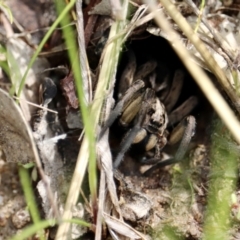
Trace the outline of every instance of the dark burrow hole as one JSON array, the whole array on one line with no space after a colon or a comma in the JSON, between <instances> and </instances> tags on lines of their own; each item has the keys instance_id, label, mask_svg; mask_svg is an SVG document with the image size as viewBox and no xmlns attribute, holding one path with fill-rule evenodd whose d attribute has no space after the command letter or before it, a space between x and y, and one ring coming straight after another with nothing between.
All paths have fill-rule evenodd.
<instances>
[{"instance_id":1,"label":"dark burrow hole","mask_svg":"<svg viewBox=\"0 0 240 240\"><path fill-rule=\"evenodd\" d=\"M138 66L144 63L150 59L154 59L161 64L161 74L170 73L170 79L172 79L175 71L179 69L183 70L185 75L183 86L180 96L173 110L179 106L192 95L196 96L198 99L198 104L191 113L195 118L197 123L195 135L194 136L189 147L189 151L198 145L196 144L205 144L208 139L207 129L206 127L212 115L213 111L211 107L201 91L184 66L181 61L166 40L160 37L151 36L146 39L130 41L125 44L118 69L116 85L117 86L122 73L128 62L128 51L131 49L135 54ZM143 144L135 144L137 145L132 145L126 154L120 166L120 170L127 175L139 175L139 169L141 164L138 159L144 155L144 148ZM119 145L125 134L127 129L124 129L117 120L111 128L110 137L110 142L114 158L119 151ZM166 145L163 150L163 152L174 155L178 147L179 142L173 146ZM118 88L116 87L114 95L115 99L117 99ZM174 126L167 128L171 132Z\"/></svg>"}]
</instances>

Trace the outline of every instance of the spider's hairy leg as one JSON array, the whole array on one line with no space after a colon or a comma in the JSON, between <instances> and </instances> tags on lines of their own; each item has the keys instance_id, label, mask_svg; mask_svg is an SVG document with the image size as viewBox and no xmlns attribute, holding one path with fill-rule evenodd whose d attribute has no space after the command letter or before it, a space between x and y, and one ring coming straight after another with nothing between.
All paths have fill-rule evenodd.
<instances>
[{"instance_id":1,"label":"spider's hairy leg","mask_svg":"<svg viewBox=\"0 0 240 240\"><path fill-rule=\"evenodd\" d=\"M144 97L144 92L140 91L136 92L134 93L136 94L133 94L130 101L125 103L122 110L122 114L119 120L120 124L124 127L128 127L133 121L137 115L141 107L142 102ZM144 90L143 88L142 90Z\"/></svg>"},{"instance_id":2,"label":"spider's hairy leg","mask_svg":"<svg viewBox=\"0 0 240 240\"><path fill-rule=\"evenodd\" d=\"M136 72L134 76L134 81L138 80L139 79L143 79L148 75L154 71L157 66L157 62L155 60L151 60L149 61L148 61L140 66L139 67Z\"/></svg>"},{"instance_id":3,"label":"spider's hairy leg","mask_svg":"<svg viewBox=\"0 0 240 240\"><path fill-rule=\"evenodd\" d=\"M193 136L194 136L196 127L196 120L193 116L189 116L183 120L180 124L179 129L182 128L186 130L183 130L182 140L181 141L177 151L174 157L175 162L178 162L182 160L184 156L188 149L188 147ZM169 141L170 141L171 144L171 138L173 138L173 136L171 136ZM175 132L174 130L173 135ZM184 126L181 125L183 124Z\"/></svg>"},{"instance_id":4,"label":"spider's hairy leg","mask_svg":"<svg viewBox=\"0 0 240 240\"><path fill-rule=\"evenodd\" d=\"M134 52L131 50L128 51L128 56L129 60L128 63L121 76L118 87L118 99L121 99L130 86L132 85L135 72L136 72L136 58Z\"/></svg>"},{"instance_id":5,"label":"spider's hairy leg","mask_svg":"<svg viewBox=\"0 0 240 240\"><path fill-rule=\"evenodd\" d=\"M155 92L151 89L146 89L140 109L136 116L135 120L134 121L134 127L127 132L120 145L120 150L113 164L113 165L116 170L120 164L125 154L129 148L132 144L138 133L141 132L142 125L143 125L148 111L152 103L155 96Z\"/></svg>"},{"instance_id":6,"label":"spider's hairy leg","mask_svg":"<svg viewBox=\"0 0 240 240\"><path fill-rule=\"evenodd\" d=\"M158 162L145 172L144 173L145 176L149 176L152 172L161 167L180 162L184 157L188 149L188 147L193 136L195 134L196 122L195 118L192 116L188 116L181 122L179 124L174 131L172 136L170 136L169 143L171 144L175 144L181 137L182 139L178 148L177 152L176 152L174 157L166 160L164 161L160 161ZM160 159L149 159L149 162L155 162L159 160Z\"/></svg>"},{"instance_id":7,"label":"spider's hairy leg","mask_svg":"<svg viewBox=\"0 0 240 240\"><path fill-rule=\"evenodd\" d=\"M43 106L47 106L52 100L56 95L57 91L57 88L55 84L51 78L45 77L42 81L39 87L39 103Z\"/></svg>"},{"instance_id":8,"label":"spider's hairy leg","mask_svg":"<svg viewBox=\"0 0 240 240\"><path fill-rule=\"evenodd\" d=\"M57 91L57 88L55 84L51 78L45 77L41 82L39 88L39 102L40 106L45 107L49 106L48 105L53 99L56 95ZM44 117L47 113L47 111L41 108L38 108L36 112L32 118L32 127L34 132L37 132L39 129L42 121Z\"/></svg>"},{"instance_id":9,"label":"spider's hairy leg","mask_svg":"<svg viewBox=\"0 0 240 240\"><path fill-rule=\"evenodd\" d=\"M184 80L184 72L181 70L176 70L174 74L173 80L171 85L171 89L170 89L168 94L166 98L164 99L164 103L166 111L169 112L172 110L180 96Z\"/></svg>"},{"instance_id":10,"label":"spider's hairy leg","mask_svg":"<svg viewBox=\"0 0 240 240\"><path fill-rule=\"evenodd\" d=\"M100 139L101 139L105 132L113 123L122 112L124 107L126 103L130 101L133 95L145 86L144 82L140 80L136 81L135 81L130 88L129 88L120 101L119 100L115 107L112 111L109 118L108 119L105 124L100 133L99 138Z\"/></svg>"},{"instance_id":11,"label":"spider's hairy leg","mask_svg":"<svg viewBox=\"0 0 240 240\"><path fill-rule=\"evenodd\" d=\"M198 98L196 96L192 96L190 97L176 109L168 115L169 121L168 126L172 126L181 121L184 116L188 116L197 105L198 103Z\"/></svg>"}]
</instances>

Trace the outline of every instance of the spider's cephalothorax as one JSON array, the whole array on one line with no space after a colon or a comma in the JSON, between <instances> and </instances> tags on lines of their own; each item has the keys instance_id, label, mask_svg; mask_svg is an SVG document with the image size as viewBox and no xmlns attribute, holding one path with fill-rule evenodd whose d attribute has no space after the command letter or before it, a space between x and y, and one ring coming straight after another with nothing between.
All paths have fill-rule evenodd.
<instances>
[{"instance_id":1,"label":"spider's cephalothorax","mask_svg":"<svg viewBox=\"0 0 240 240\"><path fill-rule=\"evenodd\" d=\"M121 143L119 153L114 162L114 168L118 167L125 153L132 144L136 144L143 143L146 153L147 153L145 158L151 161L155 160L159 162L161 159L161 149L168 143L174 143L182 139L179 149L173 159L164 161L159 165L163 166L181 160L187 149L189 143L194 133L195 123L195 119L191 116L185 118L197 104L197 98L193 96L188 99L176 109L172 111L179 97L182 88L184 75L181 70L177 70L174 75L172 83L170 85L168 77L163 78L160 82L158 74L160 66L153 59L147 62L137 68L135 56L131 51L130 53L129 62L123 73L119 83L118 101L114 109L103 130L110 126L116 118L120 115L119 120L120 125L129 129ZM167 127L172 126L181 121L181 119L183 124L171 133L169 137Z\"/></svg>"}]
</instances>

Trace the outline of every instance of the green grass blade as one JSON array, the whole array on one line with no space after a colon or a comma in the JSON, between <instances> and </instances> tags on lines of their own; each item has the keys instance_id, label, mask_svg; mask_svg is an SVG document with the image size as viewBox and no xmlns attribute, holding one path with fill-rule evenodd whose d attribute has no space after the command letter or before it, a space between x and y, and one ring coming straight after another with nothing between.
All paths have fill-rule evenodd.
<instances>
[{"instance_id":1,"label":"green grass blade","mask_svg":"<svg viewBox=\"0 0 240 240\"><path fill-rule=\"evenodd\" d=\"M25 167L21 166L19 166L19 173L20 179L24 193L27 205L28 208L34 225L38 225L40 221L40 215L39 213L37 204L34 196L35 196L31 185L32 181L30 177L29 176L29 172ZM40 234L40 239L44 239L43 238Z\"/></svg>"},{"instance_id":2,"label":"green grass blade","mask_svg":"<svg viewBox=\"0 0 240 240\"><path fill-rule=\"evenodd\" d=\"M89 228L93 225L92 224L85 221L81 219L73 218L69 220L64 221L66 220L64 220L62 221L73 223L84 226Z\"/></svg>"},{"instance_id":3,"label":"green grass blade","mask_svg":"<svg viewBox=\"0 0 240 240\"><path fill-rule=\"evenodd\" d=\"M17 96L20 97L20 95L24 86L27 75L29 71L36 59L38 55L41 51L45 44L49 38L60 22L69 11L74 5L76 1L77 0L71 0L67 6L63 10L60 14L59 16L52 25L46 34L36 50L36 51L30 61L28 65L28 67L24 74L24 75L21 80L18 91Z\"/></svg>"},{"instance_id":4,"label":"green grass blade","mask_svg":"<svg viewBox=\"0 0 240 240\"><path fill-rule=\"evenodd\" d=\"M72 65L72 69L74 76L78 97L80 105L82 119L84 124L85 134L90 144L89 149L89 164L90 168L89 173L90 177L89 178L89 182L91 195L93 199L96 199L97 180L96 165L95 136L95 132L93 127L93 118L90 114L89 107L88 108L83 86L82 71L80 67L80 63L78 55L78 49L76 41L76 35L72 26L64 27L70 25L70 19L67 14L61 21L61 25L63 28L63 33L66 45L68 46L68 52L70 60ZM66 7L64 1L58 1L56 5L57 9L59 13L63 11Z\"/></svg>"},{"instance_id":5,"label":"green grass blade","mask_svg":"<svg viewBox=\"0 0 240 240\"><path fill-rule=\"evenodd\" d=\"M19 172L21 183L22 184L24 193L27 203L29 209L33 222L38 222L40 219L40 217L35 199L33 190L31 184L32 181L30 177L29 178L29 173L27 169L24 167L20 166L19 168Z\"/></svg>"},{"instance_id":6,"label":"green grass blade","mask_svg":"<svg viewBox=\"0 0 240 240\"><path fill-rule=\"evenodd\" d=\"M11 240L24 240L28 239L35 234L46 228L51 227L55 225L55 221L53 220L48 220L46 221L42 221L30 226L26 228L21 232L14 236Z\"/></svg>"}]
</instances>

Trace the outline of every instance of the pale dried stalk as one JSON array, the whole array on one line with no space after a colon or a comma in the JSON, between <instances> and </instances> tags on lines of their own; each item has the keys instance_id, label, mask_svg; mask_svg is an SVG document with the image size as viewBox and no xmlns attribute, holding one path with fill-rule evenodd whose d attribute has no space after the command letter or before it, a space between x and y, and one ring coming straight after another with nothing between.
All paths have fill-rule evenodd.
<instances>
[{"instance_id":1,"label":"pale dried stalk","mask_svg":"<svg viewBox=\"0 0 240 240\"><path fill-rule=\"evenodd\" d=\"M105 195L106 180L106 176L104 171L102 169L100 175L100 179L99 196L98 209L96 225L95 238L95 240L101 240L102 232L102 226L103 214L103 210L105 201L106 193Z\"/></svg>"},{"instance_id":2,"label":"pale dried stalk","mask_svg":"<svg viewBox=\"0 0 240 240\"><path fill-rule=\"evenodd\" d=\"M85 96L85 101L88 103L92 101L92 83L90 71L88 62L87 57L85 46L84 29L83 20L82 5L82 1L77 1L76 4L77 20L78 18L76 25L78 34L78 38L79 54L81 72L82 72L83 85Z\"/></svg>"},{"instance_id":3,"label":"pale dried stalk","mask_svg":"<svg viewBox=\"0 0 240 240\"><path fill-rule=\"evenodd\" d=\"M218 44L221 47L231 60L234 60L236 56L230 51L230 46L224 41L220 35L218 35L214 28L210 26L207 20L203 17L202 16L201 20L205 25L214 38L214 39ZM193 1L191 0L185 0L185 1L193 10L196 16L198 16L200 13L199 9L197 7Z\"/></svg>"},{"instance_id":4,"label":"pale dried stalk","mask_svg":"<svg viewBox=\"0 0 240 240\"><path fill-rule=\"evenodd\" d=\"M13 96L14 99L23 101L28 104L36 107L40 109L44 109L43 110L57 114L58 114L58 112L49 108L41 106L41 105L33 103L22 98L17 97Z\"/></svg>"},{"instance_id":5,"label":"pale dried stalk","mask_svg":"<svg viewBox=\"0 0 240 240\"><path fill-rule=\"evenodd\" d=\"M233 112L226 102L202 69L198 66L192 61L190 61L191 57L190 55L179 40L180 38L177 34L171 27L169 23L164 16L162 12L158 12L155 16L155 20L157 24L169 37L169 41L175 51L181 59L183 63L186 67L208 99L218 114L232 134L237 142L240 144L240 125L238 121ZM162 5L163 5L169 13L171 10L171 16L174 20L179 19L182 21L179 27L184 28L184 32L189 38L193 42L194 46L198 49L201 42L201 50L210 55L205 48L203 49L204 44L202 43L185 20L170 1L166 0L161 0ZM147 1L149 7L152 12L156 12L157 6L156 1ZM221 70L214 73L219 77L226 79ZM218 69L220 69L215 60L210 62ZM195 45L197 41L198 46ZM191 34L191 36L188 35Z\"/></svg>"},{"instance_id":6,"label":"pale dried stalk","mask_svg":"<svg viewBox=\"0 0 240 240\"><path fill-rule=\"evenodd\" d=\"M161 2L164 7L167 11L170 17L176 22L178 26L192 43L201 55L205 62L208 66L209 68L214 74L218 79L219 82L222 86L232 101L232 102L235 106L236 110L240 113L240 99L237 95L232 86L224 73L215 60L212 56L212 55L207 49L204 44L199 38L197 34L195 34L193 30L186 20L172 3L168 0L161 0ZM164 29L166 28L161 28Z\"/></svg>"},{"instance_id":7,"label":"pale dried stalk","mask_svg":"<svg viewBox=\"0 0 240 240\"><path fill-rule=\"evenodd\" d=\"M117 43L112 40L107 46L103 60L101 71L99 76L98 83L91 109L91 114L93 121L93 128L97 131L97 127L99 122L100 114L105 97L105 94L109 91L108 86L113 86L113 84L108 81L115 80L115 76L117 64L118 57L120 50L116 48L119 44L118 39ZM77 202L79 194L79 190L81 187L86 170L88 162L89 156L89 148L90 144L88 138L84 137L78 157L75 169L69 190L68 196L66 201L65 208L63 215L63 220L72 219L72 209ZM62 222L59 227L55 239L61 240L65 240L70 239L69 236L70 228L71 224L67 222ZM112 25L109 37L110 40L115 36L123 29L125 25L125 21L117 21ZM123 6L124 16L126 16L128 4L127 5L128 0L124 0Z\"/></svg>"}]
</instances>

